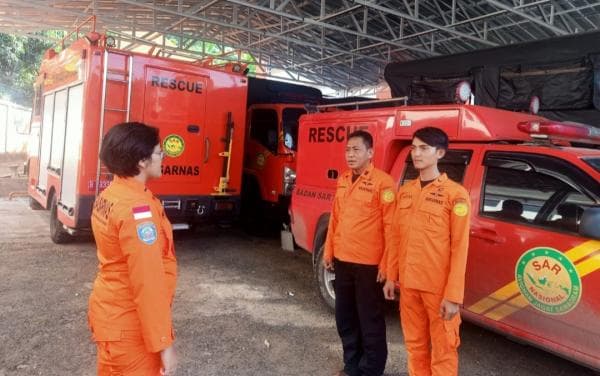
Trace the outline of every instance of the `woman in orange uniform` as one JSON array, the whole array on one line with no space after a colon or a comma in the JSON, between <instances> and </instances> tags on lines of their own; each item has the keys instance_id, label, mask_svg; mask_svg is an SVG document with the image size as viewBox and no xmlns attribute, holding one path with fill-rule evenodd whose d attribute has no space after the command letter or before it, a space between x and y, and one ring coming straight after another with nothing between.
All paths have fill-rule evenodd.
<instances>
[{"instance_id":1,"label":"woman in orange uniform","mask_svg":"<svg viewBox=\"0 0 600 376\"><path fill-rule=\"evenodd\" d=\"M103 163L114 176L114 180L95 200L92 215L92 227L97 247L99 269L89 301L89 322L97 349L98 375L141 376L174 375L177 361L173 345L174 339L171 315L171 307L176 284L176 263L171 226L159 201L145 186L149 179L160 177L163 154L161 150L158 129L139 123L125 123L114 126L104 137L100 154Z\"/></svg>"}]
</instances>

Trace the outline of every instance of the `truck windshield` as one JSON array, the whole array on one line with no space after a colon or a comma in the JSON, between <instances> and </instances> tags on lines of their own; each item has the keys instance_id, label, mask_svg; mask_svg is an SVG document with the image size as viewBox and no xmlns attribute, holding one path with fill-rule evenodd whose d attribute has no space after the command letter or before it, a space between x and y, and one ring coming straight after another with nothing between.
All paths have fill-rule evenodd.
<instances>
[{"instance_id":1,"label":"truck windshield","mask_svg":"<svg viewBox=\"0 0 600 376\"><path fill-rule=\"evenodd\" d=\"M283 132L284 140L284 145L289 149L296 151L297 149L298 125L300 116L306 113L306 110L302 108L285 108L282 113Z\"/></svg>"},{"instance_id":2,"label":"truck windshield","mask_svg":"<svg viewBox=\"0 0 600 376\"><path fill-rule=\"evenodd\" d=\"M600 172L600 158L583 158L584 162L585 162L596 170L596 171Z\"/></svg>"}]
</instances>

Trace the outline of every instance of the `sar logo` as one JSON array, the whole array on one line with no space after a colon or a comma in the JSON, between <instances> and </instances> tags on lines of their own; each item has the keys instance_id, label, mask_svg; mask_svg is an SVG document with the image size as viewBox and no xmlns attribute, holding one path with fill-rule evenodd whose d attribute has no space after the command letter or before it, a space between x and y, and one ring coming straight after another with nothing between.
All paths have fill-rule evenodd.
<instances>
[{"instance_id":1,"label":"sar logo","mask_svg":"<svg viewBox=\"0 0 600 376\"><path fill-rule=\"evenodd\" d=\"M580 300L582 292L582 286L580 277L573 263L562 253L555 249L547 247L538 247L529 250L521 256L516 265L515 276L518 286L522 294L533 307L545 313L557 315L564 314L576 307Z\"/></svg>"},{"instance_id":2,"label":"sar logo","mask_svg":"<svg viewBox=\"0 0 600 376\"><path fill-rule=\"evenodd\" d=\"M453 211L456 216L462 217L466 216L468 213L468 206L466 202L461 200L456 202L455 203L453 207Z\"/></svg>"},{"instance_id":3,"label":"sar logo","mask_svg":"<svg viewBox=\"0 0 600 376\"><path fill-rule=\"evenodd\" d=\"M181 136L175 134L171 134L166 137L163 142L163 150L167 156L173 157L177 157L181 155L185 148L185 142Z\"/></svg>"},{"instance_id":4,"label":"sar logo","mask_svg":"<svg viewBox=\"0 0 600 376\"><path fill-rule=\"evenodd\" d=\"M395 195L393 191L388 189L389 190L385 190L382 194L382 201L385 203L391 203L394 201L395 197Z\"/></svg>"}]
</instances>

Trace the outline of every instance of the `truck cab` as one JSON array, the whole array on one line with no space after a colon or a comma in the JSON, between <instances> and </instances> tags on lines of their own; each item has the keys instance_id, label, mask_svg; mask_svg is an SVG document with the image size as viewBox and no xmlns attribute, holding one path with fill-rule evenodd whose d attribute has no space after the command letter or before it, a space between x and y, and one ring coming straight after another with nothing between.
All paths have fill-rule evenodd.
<instances>
[{"instance_id":1,"label":"truck cab","mask_svg":"<svg viewBox=\"0 0 600 376\"><path fill-rule=\"evenodd\" d=\"M421 127L432 125L445 130L450 139L450 148L440 164L440 170L464 186L470 194L472 210L463 317L475 323L542 348L595 369L600 369L600 322L596 319L600 313L600 293L596 287L600 282L600 150L591 147L572 147L579 142L598 145L600 137L596 129L582 125L554 122L534 115L460 104L456 105L407 106L390 109L362 110L331 114L319 113L307 115L301 120L297 171L298 175L290 209L292 234L296 243L313 254L315 276L319 293L331 308L335 301L335 275L322 268L321 259L337 177L346 169L344 159L345 134L356 128L367 129L374 137L374 165L390 174L400 185L419 176L412 166L410 147L412 134Z\"/></svg>"},{"instance_id":2,"label":"truck cab","mask_svg":"<svg viewBox=\"0 0 600 376\"><path fill-rule=\"evenodd\" d=\"M280 219L286 216L290 196L295 177L298 128L299 117L307 112L303 104L256 104L249 107L247 118L247 136L244 154L244 185L242 189L244 196L243 200L250 200L255 207L262 203L262 210L271 210L271 214Z\"/></svg>"},{"instance_id":3,"label":"truck cab","mask_svg":"<svg viewBox=\"0 0 600 376\"><path fill-rule=\"evenodd\" d=\"M248 87L248 104L246 120L246 136L244 154L244 169L242 193L242 218L253 225L264 224L266 219L274 224L287 223L289 220L287 215L291 192L295 178L299 118L307 113L306 106L320 103L322 93L317 89L300 85L249 77Z\"/></svg>"}]
</instances>

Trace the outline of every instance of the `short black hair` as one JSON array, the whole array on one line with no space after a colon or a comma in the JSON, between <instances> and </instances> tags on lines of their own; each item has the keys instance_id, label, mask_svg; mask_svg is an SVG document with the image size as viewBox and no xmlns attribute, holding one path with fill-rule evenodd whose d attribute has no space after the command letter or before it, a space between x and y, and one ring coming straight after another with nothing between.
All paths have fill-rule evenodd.
<instances>
[{"instance_id":1,"label":"short black hair","mask_svg":"<svg viewBox=\"0 0 600 376\"><path fill-rule=\"evenodd\" d=\"M418 138L424 142L428 145L440 149L447 150L449 143L447 134L442 130L438 128L429 126L431 127L425 127L418 130L413 134L413 139Z\"/></svg>"},{"instance_id":2,"label":"short black hair","mask_svg":"<svg viewBox=\"0 0 600 376\"><path fill-rule=\"evenodd\" d=\"M100 159L108 169L112 173L121 177L129 177L136 176L140 171L138 165L139 161L151 158L155 146L160 143L159 129L139 122L129 122L115 125L107 132L103 139L100 154Z\"/></svg>"},{"instance_id":3,"label":"short black hair","mask_svg":"<svg viewBox=\"0 0 600 376\"><path fill-rule=\"evenodd\" d=\"M361 138L365 145L366 145L367 149L369 149L373 148L373 139L372 135L368 132L364 130L357 130L352 132L348 135L347 140L349 140L353 138Z\"/></svg>"}]
</instances>

